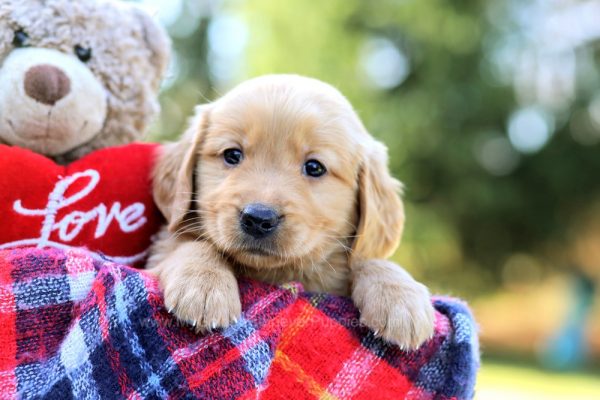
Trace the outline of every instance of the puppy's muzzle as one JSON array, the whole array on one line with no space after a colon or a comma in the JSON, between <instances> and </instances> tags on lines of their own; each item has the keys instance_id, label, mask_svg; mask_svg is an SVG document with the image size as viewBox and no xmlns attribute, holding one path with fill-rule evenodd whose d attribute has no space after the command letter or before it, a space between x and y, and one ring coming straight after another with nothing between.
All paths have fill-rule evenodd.
<instances>
[{"instance_id":1,"label":"puppy's muzzle","mask_svg":"<svg viewBox=\"0 0 600 400\"><path fill-rule=\"evenodd\" d=\"M254 203L244 207L240 214L240 224L242 231L256 239L262 239L274 233L280 224L282 217L274 208L260 203Z\"/></svg>"}]
</instances>

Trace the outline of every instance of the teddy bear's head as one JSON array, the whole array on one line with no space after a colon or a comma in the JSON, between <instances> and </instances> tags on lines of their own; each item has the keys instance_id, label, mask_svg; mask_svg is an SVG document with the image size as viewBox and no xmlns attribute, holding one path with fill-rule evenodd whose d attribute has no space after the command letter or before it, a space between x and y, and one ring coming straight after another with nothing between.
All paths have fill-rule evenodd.
<instances>
[{"instance_id":1,"label":"teddy bear's head","mask_svg":"<svg viewBox=\"0 0 600 400\"><path fill-rule=\"evenodd\" d=\"M0 143L24 147L59 160L72 160L99 148L131 142L141 137L150 121L158 109L157 92L167 66L170 44L166 33L144 12L132 6L108 0L0 0Z\"/></svg>"}]
</instances>

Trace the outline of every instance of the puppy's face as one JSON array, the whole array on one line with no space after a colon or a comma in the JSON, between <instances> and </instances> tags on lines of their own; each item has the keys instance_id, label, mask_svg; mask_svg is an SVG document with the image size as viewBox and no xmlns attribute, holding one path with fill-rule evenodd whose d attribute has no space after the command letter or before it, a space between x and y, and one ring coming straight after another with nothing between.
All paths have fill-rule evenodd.
<instances>
[{"instance_id":1,"label":"puppy's face","mask_svg":"<svg viewBox=\"0 0 600 400\"><path fill-rule=\"evenodd\" d=\"M315 80L292 76L271 76L256 79L243 84L213 104L203 107L183 141L168 151L156 174L159 189L155 196L160 207L170 220L172 230L190 230L210 241L225 254L241 264L255 268L276 268L288 265L309 268L326 260L332 252L353 248L366 258L386 256L398 242L402 226L402 207L396 193L397 183L387 174L385 149L370 137L343 96L333 88ZM170 175L175 181L175 187L162 192L160 182ZM186 218L182 211L192 208L196 213L181 225ZM368 234L377 235L364 242L360 237ZM370 213L371 223L364 219ZM177 166L177 173L168 170Z\"/></svg>"},{"instance_id":2,"label":"puppy's face","mask_svg":"<svg viewBox=\"0 0 600 400\"><path fill-rule=\"evenodd\" d=\"M277 267L290 262L297 263L306 259L307 263L326 257L336 244L344 243L356 229L357 174L359 166L358 147L349 131L347 110L312 90L292 90L286 85L270 84L242 90L227 97L214 106L200 152L198 166L198 208L207 235L215 244L242 264L254 267Z\"/></svg>"}]
</instances>

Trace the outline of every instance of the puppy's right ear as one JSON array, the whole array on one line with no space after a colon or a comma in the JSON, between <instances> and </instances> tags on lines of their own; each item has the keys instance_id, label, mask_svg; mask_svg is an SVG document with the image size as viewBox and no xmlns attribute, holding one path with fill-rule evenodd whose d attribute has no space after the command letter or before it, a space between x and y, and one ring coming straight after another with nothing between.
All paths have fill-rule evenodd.
<instances>
[{"instance_id":1,"label":"puppy's right ear","mask_svg":"<svg viewBox=\"0 0 600 400\"><path fill-rule=\"evenodd\" d=\"M190 211L194 188L194 169L197 164L201 141L208 126L209 113L207 105L197 107L196 113L183 137L177 142L164 145L153 172L153 196L158 207L167 220L169 231L174 232L180 228L186 215Z\"/></svg>"}]
</instances>

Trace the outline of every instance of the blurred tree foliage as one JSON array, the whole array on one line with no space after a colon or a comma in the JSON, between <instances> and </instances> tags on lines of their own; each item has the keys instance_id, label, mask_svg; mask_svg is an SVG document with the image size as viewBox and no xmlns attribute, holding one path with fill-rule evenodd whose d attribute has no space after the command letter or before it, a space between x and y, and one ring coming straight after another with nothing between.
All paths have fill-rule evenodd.
<instances>
[{"instance_id":1,"label":"blurred tree foliage","mask_svg":"<svg viewBox=\"0 0 600 400\"><path fill-rule=\"evenodd\" d=\"M221 2L215 15L232 15L246 22L247 44L241 60L241 72L229 82L214 82L207 65L207 29L210 17L202 17L194 32L183 38L173 37L180 70L176 80L163 94L164 116L153 138L172 137L182 131L183 118L191 113L192 105L216 97L215 86L227 86L246 78L262 74L283 72L309 75L336 85L352 102L372 134L386 143L390 152L391 170L405 183L408 208L407 232L396 259L436 290L464 295L475 295L501 282L502 269L509 257L516 253L534 253L542 265L558 264L572 218L598 198L600 161L598 144L584 146L573 139L573 116L586 107L599 89L598 80L579 83L574 101L556 116L556 132L541 150L532 154L513 152L514 168L503 174L494 174L482 166L480 151L482 144L496 137L506 141L508 117L521 106L510 84L493 79L490 72L489 47L503 36L502 29L512 29L510 16L500 8L490 17L487 2L471 0L455 1L431 0L323 0L267 0ZM365 50L374 39L383 39L393 44L408 61L408 74L398 85L381 89L368 80L364 68ZM591 47L595 67L600 59L599 46ZM493 146L488 149L487 157L496 157ZM185 7L192 7L196 1L189 0Z\"/></svg>"}]
</instances>

